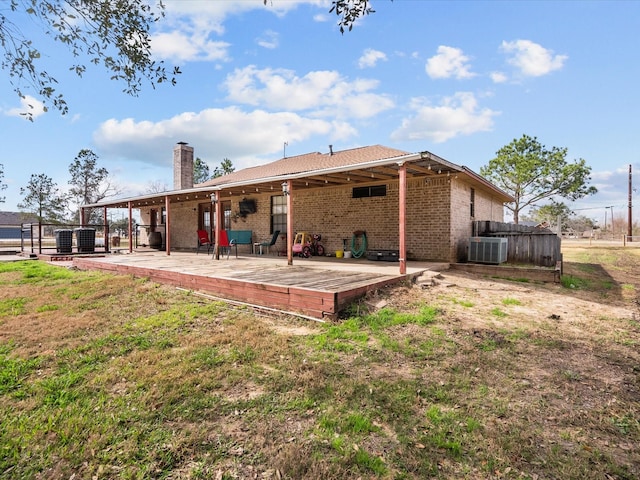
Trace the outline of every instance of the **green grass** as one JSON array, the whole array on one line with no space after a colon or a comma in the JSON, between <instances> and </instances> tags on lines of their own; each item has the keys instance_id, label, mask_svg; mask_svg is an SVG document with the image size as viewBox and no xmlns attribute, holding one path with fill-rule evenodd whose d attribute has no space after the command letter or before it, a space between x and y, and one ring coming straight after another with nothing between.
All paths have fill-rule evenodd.
<instances>
[{"instance_id":1,"label":"green grass","mask_svg":"<svg viewBox=\"0 0 640 480\"><path fill-rule=\"evenodd\" d=\"M0 300L0 317L5 316L23 315L26 311L25 307L28 301L28 298L8 298L10 299Z\"/></svg>"},{"instance_id":2,"label":"green grass","mask_svg":"<svg viewBox=\"0 0 640 480\"><path fill-rule=\"evenodd\" d=\"M577 277L573 275L563 275L561 278L561 283L564 288L571 289L589 289L590 283L588 280Z\"/></svg>"},{"instance_id":3,"label":"green grass","mask_svg":"<svg viewBox=\"0 0 640 480\"><path fill-rule=\"evenodd\" d=\"M520 300L513 298L507 297L502 300L502 304L505 305L522 305L522 303Z\"/></svg>"},{"instance_id":4,"label":"green grass","mask_svg":"<svg viewBox=\"0 0 640 480\"><path fill-rule=\"evenodd\" d=\"M10 307L2 318L3 333L0 356L0 478L232 479L237 478L329 479L500 478L637 478L640 468L633 446L640 444L640 428L631 383L638 341L637 322L610 316L575 337L562 330L562 322L519 317L518 300L497 293L492 300L493 309L465 309L477 302L471 297L433 299L425 296L407 305L370 312L353 307L349 319L321 324L303 323L309 335L286 335L271 327L298 322L287 317L265 319L143 280L70 270L35 262L0 264L0 283L7 289L21 286L22 309ZM581 358L591 358L596 350L599 369L590 370L581 364ZM600 371L622 381L602 385Z\"/></svg>"}]
</instances>

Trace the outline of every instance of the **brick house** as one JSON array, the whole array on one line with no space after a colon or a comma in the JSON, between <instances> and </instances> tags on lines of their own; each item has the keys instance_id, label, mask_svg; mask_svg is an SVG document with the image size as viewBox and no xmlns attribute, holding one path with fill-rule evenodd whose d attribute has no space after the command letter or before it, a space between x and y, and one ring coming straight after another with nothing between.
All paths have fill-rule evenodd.
<instances>
[{"instance_id":1,"label":"brick house","mask_svg":"<svg viewBox=\"0 0 640 480\"><path fill-rule=\"evenodd\" d=\"M174 147L174 190L85 206L83 208L105 208L117 208L138 209L143 223L161 232L166 251L194 250L197 245L196 229L206 229L213 237L217 223L224 229L251 230L253 242L269 240L276 229L282 232L276 246L279 251L286 251L291 264L290 242L295 232L304 231L321 234L326 253L341 250L346 239L349 244L355 231L365 231L369 249L400 250L401 261L411 260L456 262L466 260L473 220L503 221L504 203L512 201L511 197L468 168L451 163L429 152L411 153L379 145L339 151L315 152L281 159L259 166L248 168L193 186L193 148L182 142Z\"/></svg>"}]
</instances>

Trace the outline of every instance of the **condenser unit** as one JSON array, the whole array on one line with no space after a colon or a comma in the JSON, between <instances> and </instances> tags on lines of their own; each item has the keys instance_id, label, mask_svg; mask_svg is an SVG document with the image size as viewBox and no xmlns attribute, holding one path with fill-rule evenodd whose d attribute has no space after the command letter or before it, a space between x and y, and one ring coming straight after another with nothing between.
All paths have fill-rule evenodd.
<instances>
[{"instance_id":1,"label":"condenser unit","mask_svg":"<svg viewBox=\"0 0 640 480\"><path fill-rule=\"evenodd\" d=\"M475 263L500 264L507 261L507 238L495 237L471 237L469 245L469 256L468 261Z\"/></svg>"}]
</instances>

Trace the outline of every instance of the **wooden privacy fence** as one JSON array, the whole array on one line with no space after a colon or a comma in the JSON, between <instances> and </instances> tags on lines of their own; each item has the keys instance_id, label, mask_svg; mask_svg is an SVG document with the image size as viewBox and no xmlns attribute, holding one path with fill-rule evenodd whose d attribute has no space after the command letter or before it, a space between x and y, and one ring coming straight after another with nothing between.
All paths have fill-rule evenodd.
<instances>
[{"instance_id":1,"label":"wooden privacy fence","mask_svg":"<svg viewBox=\"0 0 640 480\"><path fill-rule=\"evenodd\" d=\"M561 238L546 228L532 227L522 225L488 221L474 221L473 226L473 235L480 237L498 237L507 238L507 263L519 263L532 264L537 266L554 267L561 261Z\"/></svg>"}]
</instances>

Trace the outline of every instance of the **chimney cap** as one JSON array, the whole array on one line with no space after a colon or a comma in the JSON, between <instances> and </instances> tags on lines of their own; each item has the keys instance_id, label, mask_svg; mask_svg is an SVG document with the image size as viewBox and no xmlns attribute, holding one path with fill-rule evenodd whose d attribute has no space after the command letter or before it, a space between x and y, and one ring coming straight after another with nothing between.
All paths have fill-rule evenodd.
<instances>
[{"instance_id":1,"label":"chimney cap","mask_svg":"<svg viewBox=\"0 0 640 480\"><path fill-rule=\"evenodd\" d=\"M179 145L188 145L188 142L180 141L176 143Z\"/></svg>"}]
</instances>

